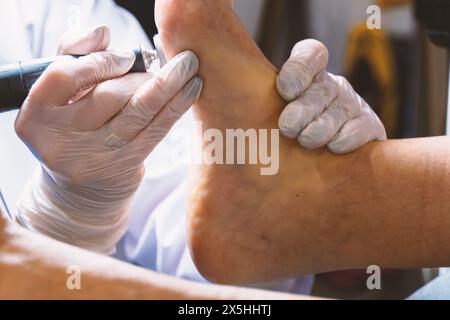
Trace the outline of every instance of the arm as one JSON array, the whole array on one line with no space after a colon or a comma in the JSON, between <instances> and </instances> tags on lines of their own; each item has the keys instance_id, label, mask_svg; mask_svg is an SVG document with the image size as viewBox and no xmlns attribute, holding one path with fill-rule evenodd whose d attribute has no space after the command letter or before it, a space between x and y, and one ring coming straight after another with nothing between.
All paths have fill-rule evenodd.
<instances>
[{"instance_id":1,"label":"arm","mask_svg":"<svg viewBox=\"0 0 450 320\"><path fill-rule=\"evenodd\" d=\"M155 273L99 255L70 246L30 232L18 226L3 219L0 214L0 299L190 299L298 299L303 297L253 290L191 283ZM78 266L81 271L81 290L69 290L66 286L66 282L69 276L67 268L74 265Z\"/></svg>"}]
</instances>

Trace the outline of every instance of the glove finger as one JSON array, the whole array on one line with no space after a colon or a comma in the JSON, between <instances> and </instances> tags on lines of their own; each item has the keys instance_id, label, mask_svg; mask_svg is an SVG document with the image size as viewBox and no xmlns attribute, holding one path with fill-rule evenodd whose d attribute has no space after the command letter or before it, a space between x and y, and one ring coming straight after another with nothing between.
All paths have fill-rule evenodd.
<instances>
[{"instance_id":1,"label":"glove finger","mask_svg":"<svg viewBox=\"0 0 450 320\"><path fill-rule=\"evenodd\" d=\"M149 73L135 73L128 74L120 78L109 80L99 84L83 99L78 103L82 105L74 117L74 127L80 131L94 131L101 128L124 108L128 102L141 85L151 79L153 75Z\"/></svg>"},{"instance_id":2,"label":"glove finger","mask_svg":"<svg viewBox=\"0 0 450 320\"><path fill-rule=\"evenodd\" d=\"M120 146L125 145L134 138L153 121L155 117L185 86L198 72L199 64L197 57L192 52L185 52L177 56L164 66L158 74L138 89L124 109L104 128L109 136Z\"/></svg>"},{"instance_id":3,"label":"glove finger","mask_svg":"<svg viewBox=\"0 0 450 320\"><path fill-rule=\"evenodd\" d=\"M333 153L340 154L344 154L352 152L372 141L383 141L387 139L386 130L376 114L370 109L370 112L366 112L361 116L346 123L340 131L335 137L328 147Z\"/></svg>"},{"instance_id":4,"label":"glove finger","mask_svg":"<svg viewBox=\"0 0 450 320\"><path fill-rule=\"evenodd\" d=\"M133 53L125 53L109 51L107 52L98 52L76 59L52 63L32 88L29 97L30 101L38 101L40 105L55 106L61 106L65 105L78 93L104 81L120 77L128 72L133 65L136 57Z\"/></svg>"},{"instance_id":5,"label":"glove finger","mask_svg":"<svg viewBox=\"0 0 450 320\"><path fill-rule=\"evenodd\" d=\"M325 110L336 97L338 93L337 87L333 79L325 72L316 78L307 91L296 100L290 103L283 111L279 120L279 127L282 134L289 138L297 138L304 129Z\"/></svg>"},{"instance_id":6,"label":"glove finger","mask_svg":"<svg viewBox=\"0 0 450 320\"><path fill-rule=\"evenodd\" d=\"M138 156L134 157L133 161L139 163L145 160L148 156L170 131L173 126L190 108L199 98L201 94L203 86L203 82L200 78L195 77L172 99L165 106L149 125L132 141L121 150L125 155L130 153Z\"/></svg>"},{"instance_id":7,"label":"glove finger","mask_svg":"<svg viewBox=\"0 0 450 320\"><path fill-rule=\"evenodd\" d=\"M277 88L281 96L287 101L292 101L300 96L309 86L315 77L323 71L324 71L328 63L329 55L327 48L319 41L310 39L299 42L294 48L290 58L284 65L277 78Z\"/></svg>"},{"instance_id":8,"label":"glove finger","mask_svg":"<svg viewBox=\"0 0 450 320\"><path fill-rule=\"evenodd\" d=\"M331 106L322 113L319 117L306 127L298 138L298 142L304 147L310 150L320 148L328 144L344 124L348 121L348 117L345 112L343 112L341 107L334 102L333 102Z\"/></svg>"},{"instance_id":9,"label":"glove finger","mask_svg":"<svg viewBox=\"0 0 450 320\"><path fill-rule=\"evenodd\" d=\"M345 78L330 74L331 79L335 82L337 89L337 97L324 112L301 133L298 140L301 145L308 149L315 149L320 148L328 144L334 137L337 133L344 125L348 121L362 115L365 106L368 106L365 102L353 89L349 82Z\"/></svg>"}]
</instances>

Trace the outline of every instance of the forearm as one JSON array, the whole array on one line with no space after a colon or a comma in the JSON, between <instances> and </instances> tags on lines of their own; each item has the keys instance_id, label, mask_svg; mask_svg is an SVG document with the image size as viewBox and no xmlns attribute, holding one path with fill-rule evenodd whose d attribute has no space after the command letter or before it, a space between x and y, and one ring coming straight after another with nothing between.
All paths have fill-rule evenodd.
<instances>
[{"instance_id":1,"label":"forearm","mask_svg":"<svg viewBox=\"0 0 450 320\"><path fill-rule=\"evenodd\" d=\"M359 151L350 155L339 157L324 153L320 156L323 161L315 181L321 185L321 191L310 199L316 215L316 223L309 235L315 247L313 260L318 272L341 269L361 268L374 264L389 268L440 267L450 265L450 172L450 142L447 137L423 139L391 141L379 143L374 143Z\"/></svg>"},{"instance_id":2,"label":"forearm","mask_svg":"<svg viewBox=\"0 0 450 320\"><path fill-rule=\"evenodd\" d=\"M30 232L14 224L8 223L0 218L0 298L7 299L133 299L286 299L299 297L254 290L196 284L161 275L102 256L69 246ZM79 266L81 273L81 290L69 290L66 285L67 280L70 275L66 272L69 266Z\"/></svg>"}]
</instances>

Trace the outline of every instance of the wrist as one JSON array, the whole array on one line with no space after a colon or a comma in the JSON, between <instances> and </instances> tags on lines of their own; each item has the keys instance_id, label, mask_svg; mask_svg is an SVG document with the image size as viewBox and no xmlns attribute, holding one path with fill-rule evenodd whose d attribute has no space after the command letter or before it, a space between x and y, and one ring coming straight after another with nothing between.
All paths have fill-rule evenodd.
<instances>
[{"instance_id":1,"label":"wrist","mask_svg":"<svg viewBox=\"0 0 450 320\"><path fill-rule=\"evenodd\" d=\"M103 254L114 254L114 247L126 231L128 224L130 197L106 203L108 196L101 197L99 191L81 187L63 179L59 179L42 167L37 171L29 182L18 204L16 220L27 229L36 231L57 240Z\"/></svg>"}]
</instances>

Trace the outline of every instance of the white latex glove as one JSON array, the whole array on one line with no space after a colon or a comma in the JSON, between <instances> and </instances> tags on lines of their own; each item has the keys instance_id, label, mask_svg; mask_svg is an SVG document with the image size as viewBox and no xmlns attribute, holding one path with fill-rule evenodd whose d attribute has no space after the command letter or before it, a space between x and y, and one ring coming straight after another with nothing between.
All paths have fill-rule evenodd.
<instances>
[{"instance_id":1,"label":"white latex glove","mask_svg":"<svg viewBox=\"0 0 450 320\"><path fill-rule=\"evenodd\" d=\"M330 74L325 71L329 57L327 48L320 42L313 40L305 40L296 45L289 60L283 67L277 79L278 91L289 103L283 112L279 120L279 126L282 133L288 138L297 139L302 146L308 149L315 149L327 146L333 153L342 154L352 152L372 141L386 139L386 131L381 121L371 108L354 90L345 78Z\"/></svg>"},{"instance_id":2,"label":"white latex glove","mask_svg":"<svg viewBox=\"0 0 450 320\"><path fill-rule=\"evenodd\" d=\"M127 229L130 202L144 175L144 161L175 123L198 98L202 89L202 80L196 76L200 64L192 52L181 53L169 62L156 75L146 74L130 74L123 76L132 66L135 60L134 54L111 52L98 52L75 60L58 62L51 65L34 86L22 108L16 122L16 130L19 136L42 162L42 169L33 177L18 204L17 221L26 227L61 241L101 253L110 254L114 252L114 248ZM63 40L60 53L87 53L106 49L109 43L109 30L103 27L88 34L70 35ZM70 99L89 88L93 89L72 104Z\"/></svg>"}]
</instances>

